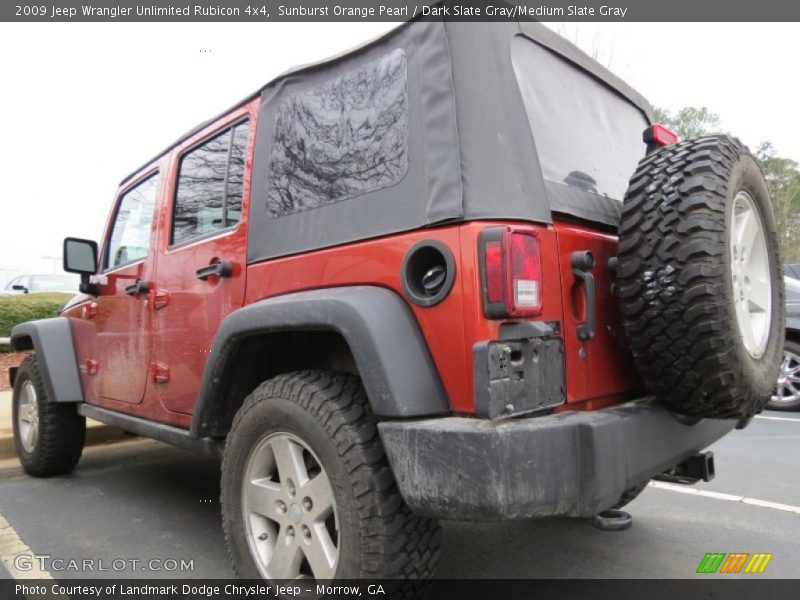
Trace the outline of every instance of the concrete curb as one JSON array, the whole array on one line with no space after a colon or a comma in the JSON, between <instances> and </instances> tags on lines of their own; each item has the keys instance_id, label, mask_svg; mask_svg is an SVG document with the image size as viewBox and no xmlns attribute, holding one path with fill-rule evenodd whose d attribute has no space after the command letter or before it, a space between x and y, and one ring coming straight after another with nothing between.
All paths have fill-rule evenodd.
<instances>
[{"instance_id":1,"label":"concrete curb","mask_svg":"<svg viewBox=\"0 0 800 600\"><path fill-rule=\"evenodd\" d=\"M0 460L16 457L13 435L13 426L11 420L11 391L0 391ZM85 446L94 446L119 442L134 439L131 435L121 429L91 420L87 420L87 426Z\"/></svg>"}]
</instances>

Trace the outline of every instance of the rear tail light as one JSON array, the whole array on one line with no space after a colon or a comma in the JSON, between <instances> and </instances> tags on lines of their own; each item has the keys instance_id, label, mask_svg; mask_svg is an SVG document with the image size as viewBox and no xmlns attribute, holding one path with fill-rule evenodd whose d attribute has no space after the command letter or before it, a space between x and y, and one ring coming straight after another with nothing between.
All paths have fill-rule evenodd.
<instances>
[{"instance_id":1,"label":"rear tail light","mask_svg":"<svg viewBox=\"0 0 800 600\"><path fill-rule=\"evenodd\" d=\"M485 314L491 318L538 316L542 308L541 260L539 240L536 231L532 228L509 226L487 228L480 237L481 273Z\"/></svg>"},{"instance_id":2,"label":"rear tail light","mask_svg":"<svg viewBox=\"0 0 800 600\"><path fill-rule=\"evenodd\" d=\"M643 131L643 141L648 145L648 149L658 147L668 146L677 143L680 137L665 126L659 123L655 123Z\"/></svg>"}]
</instances>

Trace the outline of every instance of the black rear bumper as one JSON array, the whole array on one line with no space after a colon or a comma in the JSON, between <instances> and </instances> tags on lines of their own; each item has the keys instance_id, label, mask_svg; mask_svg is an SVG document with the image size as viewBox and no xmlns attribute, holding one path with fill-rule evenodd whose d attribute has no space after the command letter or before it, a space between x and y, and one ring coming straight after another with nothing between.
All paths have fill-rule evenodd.
<instances>
[{"instance_id":1,"label":"black rear bumper","mask_svg":"<svg viewBox=\"0 0 800 600\"><path fill-rule=\"evenodd\" d=\"M684 423L649 397L606 409L586 412L567 412L549 416L499 421L457 417L448 417L409 421L386 421L379 424L380 434L403 497L416 513L448 519L484 521L558 515L584 517L592 516L616 504L624 491L676 465L719 439L736 426L735 420L702 420L693 424Z\"/></svg>"}]
</instances>

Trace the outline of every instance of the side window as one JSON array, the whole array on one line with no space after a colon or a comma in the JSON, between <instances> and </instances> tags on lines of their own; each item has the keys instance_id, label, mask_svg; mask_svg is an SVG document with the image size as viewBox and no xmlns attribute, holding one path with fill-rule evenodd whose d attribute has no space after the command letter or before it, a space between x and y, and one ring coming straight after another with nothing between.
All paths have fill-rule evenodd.
<instances>
[{"instance_id":1,"label":"side window","mask_svg":"<svg viewBox=\"0 0 800 600\"><path fill-rule=\"evenodd\" d=\"M244 186L245 164L249 123L245 122L236 126L233 131L227 183L227 225L238 223L241 217Z\"/></svg>"},{"instance_id":2,"label":"side window","mask_svg":"<svg viewBox=\"0 0 800 600\"><path fill-rule=\"evenodd\" d=\"M270 161L267 195L267 209L272 217L278 217L324 206L397 184L408 171L408 139L409 133L407 89L407 66L404 52L398 49L322 85L288 97L277 109Z\"/></svg>"},{"instance_id":3,"label":"side window","mask_svg":"<svg viewBox=\"0 0 800 600\"><path fill-rule=\"evenodd\" d=\"M106 259L106 267L112 268L146 258L149 251L151 229L158 188L159 174L154 174L126 192L121 199L109 241Z\"/></svg>"},{"instance_id":4,"label":"side window","mask_svg":"<svg viewBox=\"0 0 800 600\"><path fill-rule=\"evenodd\" d=\"M241 216L246 153L249 123L245 121L221 133L185 154L180 161L177 189L174 204L171 243L177 244L224 229L239 222Z\"/></svg>"}]
</instances>

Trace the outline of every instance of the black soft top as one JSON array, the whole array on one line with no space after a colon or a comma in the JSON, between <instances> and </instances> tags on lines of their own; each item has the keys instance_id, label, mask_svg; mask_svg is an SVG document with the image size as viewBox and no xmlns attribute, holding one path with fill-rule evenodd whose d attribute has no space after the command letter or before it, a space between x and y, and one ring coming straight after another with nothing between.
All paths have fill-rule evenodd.
<instances>
[{"instance_id":1,"label":"black soft top","mask_svg":"<svg viewBox=\"0 0 800 600\"><path fill-rule=\"evenodd\" d=\"M564 60L565 67L582 72L638 109L643 123L652 122L652 107L638 92L564 38L537 22L453 22L418 20L409 22L357 48L321 62L290 69L264 86L256 95L262 96L250 199L249 261L260 260L449 222L495 218L550 223L555 213L613 228L618 224L621 199L545 180L511 57L512 40L524 38ZM381 84L386 86L384 111L365 116L364 109L374 100L358 96ZM335 154L343 136L360 136L355 153ZM348 169L343 181L335 182L336 169ZM602 108L612 126L615 116L611 108ZM369 146L363 135L372 135L380 147ZM209 121L178 140L176 144L206 126ZM389 118L393 121L385 127L378 122ZM345 105L357 117L345 115ZM397 86L402 77L405 91Z\"/></svg>"}]
</instances>

